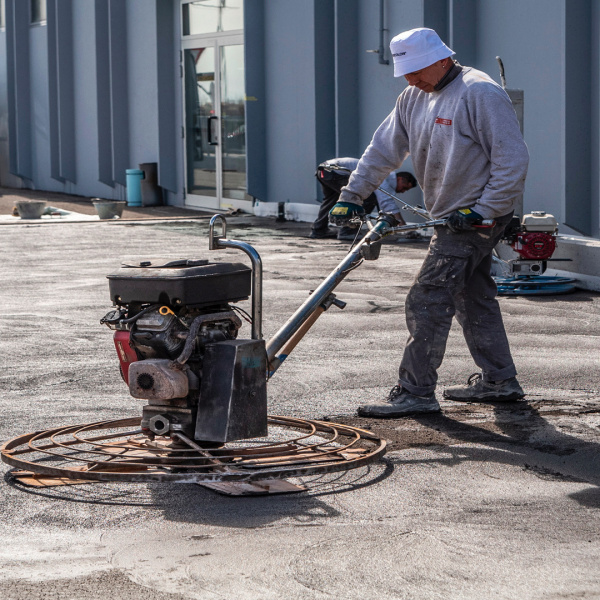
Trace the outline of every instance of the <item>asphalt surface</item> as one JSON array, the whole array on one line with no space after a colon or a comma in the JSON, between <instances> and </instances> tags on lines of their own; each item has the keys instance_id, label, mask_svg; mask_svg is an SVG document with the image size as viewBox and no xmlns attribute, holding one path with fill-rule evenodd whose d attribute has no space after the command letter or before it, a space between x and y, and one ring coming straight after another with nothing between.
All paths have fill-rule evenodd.
<instances>
[{"instance_id":1,"label":"asphalt surface","mask_svg":"<svg viewBox=\"0 0 600 600\"><path fill-rule=\"evenodd\" d=\"M368 420L355 417L357 404L383 399L394 384L405 338L404 297L427 249L423 241L384 245L379 261L364 263L335 291L348 305L344 311L332 308L317 323L269 383L269 413L331 420L367 428L388 440L390 451L380 463L343 474L306 478L307 492L283 496L234 498L221 496L193 484L95 484L36 489L17 484L2 463L0 530L0 598L8 600L68 599L324 599L333 597L359 599L551 599L600 598L600 295L579 291L566 296L501 298L501 305L526 400L517 403L467 405L441 400L443 414L397 420ZM0 375L0 442L34 430L141 414L141 402L132 398L120 378L110 330L98 323L110 306L106 276L124 260L168 255L238 261L247 259L234 251L208 252L206 218L193 221L62 223L20 222L0 226L3 254L0 266L3 370ZM229 219L229 237L252 243L264 259L264 338L271 336L348 251L348 243L308 240L308 225L247 217ZM463 382L475 369L459 329L452 327L439 388ZM162 217L181 217L187 214L165 208ZM142 209L138 217L157 217Z\"/></svg>"}]
</instances>

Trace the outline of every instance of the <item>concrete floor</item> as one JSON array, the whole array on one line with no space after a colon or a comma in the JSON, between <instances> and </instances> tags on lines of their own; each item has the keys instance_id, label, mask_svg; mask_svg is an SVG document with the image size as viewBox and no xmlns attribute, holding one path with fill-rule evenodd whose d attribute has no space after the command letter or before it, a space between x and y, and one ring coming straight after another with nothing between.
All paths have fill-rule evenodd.
<instances>
[{"instance_id":1,"label":"concrete floor","mask_svg":"<svg viewBox=\"0 0 600 600\"><path fill-rule=\"evenodd\" d=\"M328 418L369 428L390 441L390 450L381 463L345 474L306 478L308 491L297 495L245 498L222 497L195 485L139 484L90 484L37 490L14 483L3 463L4 482L0 487L0 598L9 600L66 599L329 599L515 599L600 598L600 295L581 291L566 296L500 299L521 383L528 393L525 401L503 405L483 404L468 406L442 400L443 415L383 421L355 418L357 404L385 397L395 380L406 333L403 311L405 295L427 249L423 242L386 244L380 259L357 268L335 293L349 305L343 312L333 308L321 318L269 384L270 413L309 418ZM207 252L207 221L173 222L21 223L0 226L4 260L0 263L1 305L0 442L33 430L140 414L141 402L133 399L119 377L111 332L98 321L110 308L106 277L125 259L172 255L237 261L246 257L233 251ZM264 262L264 334L267 340L348 251L347 243L307 240L308 225L238 216L229 220L229 237L254 244ZM459 329L452 328L439 388L464 381L475 369ZM163 216L181 216L176 210L166 209Z\"/></svg>"}]
</instances>

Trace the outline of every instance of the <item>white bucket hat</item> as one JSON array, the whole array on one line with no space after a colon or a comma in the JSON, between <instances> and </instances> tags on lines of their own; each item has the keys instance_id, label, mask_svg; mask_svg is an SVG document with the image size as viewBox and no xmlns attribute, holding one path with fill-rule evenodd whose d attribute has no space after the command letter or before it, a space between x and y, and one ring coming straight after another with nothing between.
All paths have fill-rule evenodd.
<instances>
[{"instance_id":1,"label":"white bucket hat","mask_svg":"<svg viewBox=\"0 0 600 600\"><path fill-rule=\"evenodd\" d=\"M417 28L400 33L391 40L390 47L394 62L394 76L399 77L427 67L438 61L456 54L450 48L445 45L434 30L427 28Z\"/></svg>"}]
</instances>

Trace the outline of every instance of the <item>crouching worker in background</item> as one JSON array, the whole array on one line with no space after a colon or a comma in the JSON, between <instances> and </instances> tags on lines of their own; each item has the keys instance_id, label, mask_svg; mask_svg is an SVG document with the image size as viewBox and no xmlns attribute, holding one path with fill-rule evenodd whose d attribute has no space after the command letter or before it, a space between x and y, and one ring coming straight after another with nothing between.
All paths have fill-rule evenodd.
<instances>
[{"instance_id":1,"label":"crouching worker in background","mask_svg":"<svg viewBox=\"0 0 600 600\"><path fill-rule=\"evenodd\" d=\"M326 161L318 166L316 176L323 189L323 200L317 218L313 224L309 237L313 239L336 238L345 241L354 241L358 230L358 225L348 225L340 227L337 232L328 227L330 211L339 199L341 189L347 184L352 171L356 168L359 161L357 158L344 157ZM377 207L382 211L394 214L398 221L404 225L404 222L395 201L380 190L376 189L362 204L367 215ZM382 188L392 194L403 193L417 185L415 177L410 172L391 172L381 184ZM336 170L334 166L344 167Z\"/></svg>"}]
</instances>

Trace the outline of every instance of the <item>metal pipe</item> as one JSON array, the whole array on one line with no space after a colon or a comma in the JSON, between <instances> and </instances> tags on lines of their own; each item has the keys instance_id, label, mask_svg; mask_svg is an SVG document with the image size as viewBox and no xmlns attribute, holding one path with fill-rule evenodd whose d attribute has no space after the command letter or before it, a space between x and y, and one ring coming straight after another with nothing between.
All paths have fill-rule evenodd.
<instances>
[{"instance_id":1,"label":"metal pipe","mask_svg":"<svg viewBox=\"0 0 600 600\"><path fill-rule=\"evenodd\" d=\"M389 65L389 60L385 58L384 37L384 33L386 30L384 26L384 0L380 0L380 36L380 41L378 53L379 55L379 64L385 65Z\"/></svg>"},{"instance_id":2,"label":"metal pipe","mask_svg":"<svg viewBox=\"0 0 600 600\"><path fill-rule=\"evenodd\" d=\"M319 309L331 293L353 268L358 266L360 258L366 256L363 252L363 248L391 234L418 230L430 227L443 226L447 224L447 218L430 220L424 222L400 226L391 226L386 219L381 217L373 226L368 222L370 230L365 236L349 253L283 326L267 343L266 349L269 368L269 378L273 375L290 352L309 329L321 313ZM480 227L490 227L494 225L494 220L483 220ZM293 339L293 344L287 345Z\"/></svg>"},{"instance_id":3,"label":"metal pipe","mask_svg":"<svg viewBox=\"0 0 600 600\"><path fill-rule=\"evenodd\" d=\"M427 218L431 218L427 210L422 208L416 207L408 203L397 196L393 194L378 186L377 189L393 199L399 202L403 205L404 209L408 210L419 216Z\"/></svg>"},{"instance_id":4,"label":"metal pipe","mask_svg":"<svg viewBox=\"0 0 600 600\"><path fill-rule=\"evenodd\" d=\"M365 236L346 256L330 274L296 311L271 339L267 343L266 349L268 362L271 363L279 351L284 345L314 312L318 307L346 276L350 269L361 257L361 247L380 240L383 236L384 231L390 228L389 223L383 219L378 221L375 225Z\"/></svg>"},{"instance_id":5,"label":"metal pipe","mask_svg":"<svg viewBox=\"0 0 600 600\"><path fill-rule=\"evenodd\" d=\"M250 245L241 241L222 239L226 237L226 218L222 215L214 215L211 219L209 225L209 250L225 248L237 249L242 251L247 254L251 261L252 267L251 292L252 302L251 316L252 318L251 335L252 339L262 339L262 290L263 280L262 261L257 251ZM222 228L221 236L214 234L214 226L217 220L221 220Z\"/></svg>"}]
</instances>

